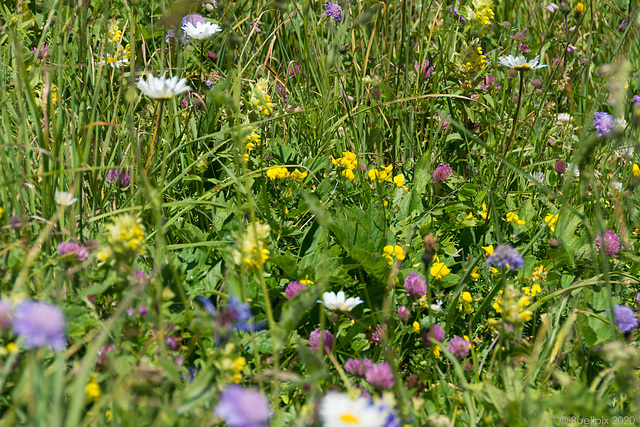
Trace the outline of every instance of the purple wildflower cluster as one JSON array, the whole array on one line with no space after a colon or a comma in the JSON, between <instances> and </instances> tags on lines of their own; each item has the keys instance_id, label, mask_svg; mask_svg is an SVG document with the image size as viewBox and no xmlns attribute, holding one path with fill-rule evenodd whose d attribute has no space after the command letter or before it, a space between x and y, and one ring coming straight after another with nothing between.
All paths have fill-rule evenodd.
<instances>
[{"instance_id":1,"label":"purple wildflower cluster","mask_svg":"<svg viewBox=\"0 0 640 427\"><path fill-rule=\"evenodd\" d=\"M635 105L640 106L640 95L634 95L633 100L635 104Z\"/></svg>"},{"instance_id":2,"label":"purple wildflower cluster","mask_svg":"<svg viewBox=\"0 0 640 427\"><path fill-rule=\"evenodd\" d=\"M341 7L338 3L334 2L329 2L325 4L325 15L333 18L335 22L341 22L343 19L343 11Z\"/></svg>"},{"instance_id":3,"label":"purple wildflower cluster","mask_svg":"<svg viewBox=\"0 0 640 427\"><path fill-rule=\"evenodd\" d=\"M635 314L634 310L629 307L625 305L614 305L614 313L616 321L621 332L626 333L630 332L634 329L638 328L639 321Z\"/></svg>"},{"instance_id":4,"label":"purple wildflower cluster","mask_svg":"<svg viewBox=\"0 0 640 427\"><path fill-rule=\"evenodd\" d=\"M218 402L214 410L215 415L223 419L229 427L266 427L271 416L271 412L268 399L257 389L249 388L243 388L242 386L233 384L227 387L222 393Z\"/></svg>"},{"instance_id":5,"label":"purple wildflower cluster","mask_svg":"<svg viewBox=\"0 0 640 427\"><path fill-rule=\"evenodd\" d=\"M399 308L398 306L397 313L398 317L404 322L405 322L409 319L410 315L411 314L409 309L405 306L400 306Z\"/></svg>"},{"instance_id":6,"label":"purple wildflower cluster","mask_svg":"<svg viewBox=\"0 0 640 427\"><path fill-rule=\"evenodd\" d=\"M440 183L444 182L451 174L452 173L452 169L448 166L444 164L440 164L434 171L433 170L432 177L435 182Z\"/></svg>"},{"instance_id":7,"label":"purple wildflower cluster","mask_svg":"<svg viewBox=\"0 0 640 427\"><path fill-rule=\"evenodd\" d=\"M417 61L414 65L414 66L416 77L420 79L426 79L430 78L434 70L434 66L430 66L429 60L425 60L422 64L422 66L421 67Z\"/></svg>"},{"instance_id":8,"label":"purple wildflower cluster","mask_svg":"<svg viewBox=\"0 0 640 427\"><path fill-rule=\"evenodd\" d=\"M60 242L57 247L57 252L59 256L64 257L62 256L72 255L75 260L79 261L83 261L87 259L88 253L86 249L81 245L77 243L73 242Z\"/></svg>"},{"instance_id":9,"label":"purple wildflower cluster","mask_svg":"<svg viewBox=\"0 0 640 427\"><path fill-rule=\"evenodd\" d=\"M453 14L454 20L458 20L458 21L463 24L467 21L466 20L462 15L459 15L459 9L457 8L451 8L450 7L449 12Z\"/></svg>"},{"instance_id":10,"label":"purple wildflower cluster","mask_svg":"<svg viewBox=\"0 0 640 427\"><path fill-rule=\"evenodd\" d=\"M420 298L426 295L427 289L426 281L419 273L412 272L405 278L404 285L408 296L412 298Z\"/></svg>"},{"instance_id":11,"label":"purple wildflower cluster","mask_svg":"<svg viewBox=\"0 0 640 427\"><path fill-rule=\"evenodd\" d=\"M382 363L375 364L365 372L365 379L373 386L377 388L383 388L390 389L395 385L395 380L392 369L388 362L380 362Z\"/></svg>"},{"instance_id":12,"label":"purple wildflower cluster","mask_svg":"<svg viewBox=\"0 0 640 427\"><path fill-rule=\"evenodd\" d=\"M565 172L567 167L567 163L563 160L559 160L555 163L554 167L555 171L560 174L564 173Z\"/></svg>"},{"instance_id":13,"label":"purple wildflower cluster","mask_svg":"<svg viewBox=\"0 0 640 427\"><path fill-rule=\"evenodd\" d=\"M360 377L364 377L366 372L373 367L373 363L371 359L365 358L361 360L353 358L348 358L344 365L344 369L348 372L356 376Z\"/></svg>"},{"instance_id":14,"label":"purple wildflower cluster","mask_svg":"<svg viewBox=\"0 0 640 427\"><path fill-rule=\"evenodd\" d=\"M316 328L315 330L311 332L309 339L308 344L311 350L315 353L317 353L320 345L320 328ZM323 353L325 354L330 351L333 346L334 337L332 333L325 329L323 332L323 344L324 349Z\"/></svg>"},{"instance_id":15,"label":"purple wildflower cluster","mask_svg":"<svg viewBox=\"0 0 640 427\"><path fill-rule=\"evenodd\" d=\"M468 356L470 349L470 343L462 337L458 336L454 336L446 347L449 352L455 357L459 360L461 360Z\"/></svg>"},{"instance_id":16,"label":"purple wildflower cluster","mask_svg":"<svg viewBox=\"0 0 640 427\"><path fill-rule=\"evenodd\" d=\"M599 136L602 137L609 134L614 130L615 126L615 121L612 115L604 112L595 112L594 115L593 125Z\"/></svg>"},{"instance_id":17,"label":"purple wildflower cluster","mask_svg":"<svg viewBox=\"0 0 640 427\"><path fill-rule=\"evenodd\" d=\"M425 345L429 346L433 345L432 339L439 342L443 341L445 337L445 333L443 329L437 324L433 324L423 335L423 340Z\"/></svg>"},{"instance_id":18,"label":"purple wildflower cluster","mask_svg":"<svg viewBox=\"0 0 640 427\"><path fill-rule=\"evenodd\" d=\"M197 298L203 303L204 307L212 316L217 327L227 332L233 330L252 331L260 328L262 326L253 324L253 315L249 308L249 304L241 302L235 295L231 297L226 306L216 309L211 301L201 296ZM219 336L215 338L218 340Z\"/></svg>"},{"instance_id":19,"label":"purple wildflower cluster","mask_svg":"<svg viewBox=\"0 0 640 427\"><path fill-rule=\"evenodd\" d=\"M300 293L304 288L305 290L305 285L297 281L294 281L290 282L285 290L285 294L288 300L289 299L290 300Z\"/></svg>"},{"instance_id":20,"label":"purple wildflower cluster","mask_svg":"<svg viewBox=\"0 0 640 427\"><path fill-rule=\"evenodd\" d=\"M125 188L130 185L131 179L130 174L124 169L115 168L109 170L105 179L107 183L115 185L120 188Z\"/></svg>"},{"instance_id":21,"label":"purple wildflower cluster","mask_svg":"<svg viewBox=\"0 0 640 427\"><path fill-rule=\"evenodd\" d=\"M31 49L31 54L35 57L40 60L44 60L49 54L50 52L50 48L49 44L43 44L39 50L36 46Z\"/></svg>"},{"instance_id":22,"label":"purple wildflower cluster","mask_svg":"<svg viewBox=\"0 0 640 427\"><path fill-rule=\"evenodd\" d=\"M24 345L29 348L36 348L48 345L54 350L63 350L66 344L65 329L65 320L63 312L57 306L39 301L28 300L19 304L15 310L12 321L13 330L15 334L24 338Z\"/></svg>"},{"instance_id":23,"label":"purple wildflower cluster","mask_svg":"<svg viewBox=\"0 0 640 427\"><path fill-rule=\"evenodd\" d=\"M490 265L495 267L500 266L508 266L512 270L523 267L524 263L523 259L519 252L509 244L502 244L497 247L491 255L487 257L486 262Z\"/></svg>"},{"instance_id":24,"label":"purple wildflower cluster","mask_svg":"<svg viewBox=\"0 0 640 427\"><path fill-rule=\"evenodd\" d=\"M595 243L598 249L598 253L602 248L603 239L604 241L605 249L608 256L617 257L616 253L620 252L620 244L619 239L615 232L611 230L606 230L604 234L604 239L600 233L596 236Z\"/></svg>"}]
</instances>

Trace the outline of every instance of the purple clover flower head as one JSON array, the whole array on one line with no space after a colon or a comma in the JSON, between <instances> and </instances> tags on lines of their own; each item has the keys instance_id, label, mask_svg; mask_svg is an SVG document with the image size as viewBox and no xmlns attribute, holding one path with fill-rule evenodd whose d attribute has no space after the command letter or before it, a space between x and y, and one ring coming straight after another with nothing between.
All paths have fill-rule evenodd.
<instances>
[{"instance_id":1,"label":"purple clover flower head","mask_svg":"<svg viewBox=\"0 0 640 427\"><path fill-rule=\"evenodd\" d=\"M319 348L320 342L320 327L311 332L309 339L308 344L311 350L315 353L317 353ZM323 335L323 344L324 350L323 355L330 351L333 346L334 337L332 333L325 329Z\"/></svg>"},{"instance_id":2,"label":"purple clover flower head","mask_svg":"<svg viewBox=\"0 0 640 427\"><path fill-rule=\"evenodd\" d=\"M223 419L229 427L266 427L271 416L271 412L267 398L258 389L248 388L244 388L239 385L234 384L227 387L221 395L217 405L214 409L214 414Z\"/></svg>"},{"instance_id":3,"label":"purple clover flower head","mask_svg":"<svg viewBox=\"0 0 640 427\"><path fill-rule=\"evenodd\" d=\"M640 106L640 95L634 95L633 100L635 104L635 105Z\"/></svg>"},{"instance_id":4,"label":"purple clover flower head","mask_svg":"<svg viewBox=\"0 0 640 427\"><path fill-rule=\"evenodd\" d=\"M365 372L365 378L373 387L378 388L383 388L390 389L395 385L395 380L392 369L388 362L380 362L382 363L375 364Z\"/></svg>"},{"instance_id":5,"label":"purple clover flower head","mask_svg":"<svg viewBox=\"0 0 640 427\"><path fill-rule=\"evenodd\" d=\"M434 116L434 126L436 130L440 132L444 132L449 128L450 120L450 116L448 115L439 114Z\"/></svg>"},{"instance_id":6,"label":"purple clover flower head","mask_svg":"<svg viewBox=\"0 0 640 427\"><path fill-rule=\"evenodd\" d=\"M422 63L421 67L417 61L414 65L414 67L416 76L420 79L426 79L430 78L434 70L433 66L430 67L430 64L428 60L426 60Z\"/></svg>"},{"instance_id":7,"label":"purple clover flower head","mask_svg":"<svg viewBox=\"0 0 640 427\"><path fill-rule=\"evenodd\" d=\"M68 255L72 254L77 261L82 261L87 260L88 254L85 248L81 245L77 243L73 242L62 242L58 244L57 249L58 255L62 257Z\"/></svg>"},{"instance_id":8,"label":"purple clover flower head","mask_svg":"<svg viewBox=\"0 0 640 427\"><path fill-rule=\"evenodd\" d=\"M379 344L382 342L383 338L386 334L387 329L387 325L385 324L383 325L377 324L376 329L376 331L372 333L371 339L375 344Z\"/></svg>"},{"instance_id":9,"label":"purple clover flower head","mask_svg":"<svg viewBox=\"0 0 640 427\"><path fill-rule=\"evenodd\" d=\"M341 7L338 3L334 2L329 2L325 4L325 15L333 18L335 22L341 22L343 19L343 11Z\"/></svg>"},{"instance_id":10,"label":"purple clover flower head","mask_svg":"<svg viewBox=\"0 0 640 427\"><path fill-rule=\"evenodd\" d=\"M454 337L449 343L446 347L449 352L455 357L459 360L461 360L468 356L470 348L470 343L462 337L458 336L454 336Z\"/></svg>"},{"instance_id":11,"label":"purple clover flower head","mask_svg":"<svg viewBox=\"0 0 640 427\"><path fill-rule=\"evenodd\" d=\"M528 45L527 44L519 43L518 46L518 51L523 55L527 55L530 53L530 49Z\"/></svg>"},{"instance_id":12,"label":"purple clover flower head","mask_svg":"<svg viewBox=\"0 0 640 427\"><path fill-rule=\"evenodd\" d=\"M54 305L38 301L29 300L21 303L15 310L13 321L13 330L15 334L24 338L24 345L29 348L35 348L49 345L56 351L64 349L66 344L65 329L65 320L64 315L61 309Z\"/></svg>"},{"instance_id":13,"label":"purple clover flower head","mask_svg":"<svg viewBox=\"0 0 640 427\"><path fill-rule=\"evenodd\" d=\"M0 300L0 331L8 329L11 327L12 319L12 306L10 302L6 300Z\"/></svg>"},{"instance_id":14,"label":"purple clover flower head","mask_svg":"<svg viewBox=\"0 0 640 427\"><path fill-rule=\"evenodd\" d=\"M146 307L145 305L141 305L138 310L139 314L144 317L145 316L147 316L148 312Z\"/></svg>"},{"instance_id":15,"label":"purple clover flower head","mask_svg":"<svg viewBox=\"0 0 640 427\"><path fill-rule=\"evenodd\" d=\"M291 281L293 282L290 282L285 290L285 294L288 299L290 300L300 293L301 291L305 289L305 285L301 283L296 281Z\"/></svg>"},{"instance_id":16,"label":"purple clover flower head","mask_svg":"<svg viewBox=\"0 0 640 427\"><path fill-rule=\"evenodd\" d=\"M452 172L452 169L448 166L444 164L441 164L433 171L432 176L433 180L438 183L442 183L443 182L449 177Z\"/></svg>"},{"instance_id":17,"label":"purple clover flower head","mask_svg":"<svg viewBox=\"0 0 640 427\"><path fill-rule=\"evenodd\" d=\"M32 48L31 51L32 55L38 59L41 60L45 59L49 54L50 52L50 48L49 44L43 44L39 50L38 50L37 46Z\"/></svg>"},{"instance_id":18,"label":"purple clover flower head","mask_svg":"<svg viewBox=\"0 0 640 427\"><path fill-rule=\"evenodd\" d=\"M107 183L115 185L120 188L126 188L130 184L131 180L130 174L124 169L120 170L119 168L115 168L109 170L105 179Z\"/></svg>"},{"instance_id":19,"label":"purple clover flower head","mask_svg":"<svg viewBox=\"0 0 640 427\"><path fill-rule=\"evenodd\" d=\"M356 376L360 377L364 377L366 372L373 367L373 363L371 359L365 358L361 360L353 358L348 358L344 365L344 369L348 372Z\"/></svg>"},{"instance_id":20,"label":"purple clover flower head","mask_svg":"<svg viewBox=\"0 0 640 427\"><path fill-rule=\"evenodd\" d=\"M134 308L131 308L127 309L127 316L131 317L132 316L135 314L135 310Z\"/></svg>"},{"instance_id":21,"label":"purple clover flower head","mask_svg":"<svg viewBox=\"0 0 640 427\"><path fill-rule=\"evenodd\" d=\"M639 324L639 321L635 314L634 310L629 307L625 305L614 305L614 313L616 321L620 330L625 334L637 328Z\"/></svg>"},{"instance_id":22,"label":"purple clover flower head","mask_svg":"<svg viewBox=\"0 0 640 427\"><path fill-rule=\"evenodd\" d=\"M615 232L611 230L606 230L604 234L604 239L605 249L608 256L618 257L617 253L620 252L620 244L619 239ZM602 237L600 233L596 237L595 242L599 253L602 248Z\"/></svg>"},{"instance_id":23,"label":"purple clover flower head","mask_svg":"<svg viewBox=\"0 0 640 427\"><path fill-rule=\"evenodd\" d=\"M445 337L445 332L438 324L434 324L424 333L423 338L425 344L429 346L433 344L431 340L432 339L436 341L442 342Z\"/></svg>"},{"instance_id":24,"label":"purple clover flower head","mask_svg":"<svg viewBox=\"0 0 640 427\"><path fill-rule=\"evenodd\" d=\"M425 279L419 274L412 271L405 279L404 286L407 291L408 296L412 298L420 298L425 295L427 291L427 287Z\"/></svg>"},{"instance_id":25,"label":"purple clover flower head","mask_svg":"<svg viewBox=\"0 0 640 427\"><path fill-rule=\"evenodd\" d=\"M489 75L485 77L485 79L479 84L479 88L485 91L493 90L497 90L501 89L501 86L495 82L495 77Z\"/></svg>"},{"instance_id":26,"label":"purple clover flower head","mask_svg":"<svg viewBox=\"0 0 640 427\"><path fill-rule=\"evenodd\" d=\"M557 173L561 174L565 172L567 167L567 163L563 160L560 160L555 163L554 168Z\"/></svg>"},{"instance_id":27,"label":"purple clover flower head","mask_svg":"<svg viewBox=\"0 0 640 427\"><path fill-rule=\"evenodd\" d=\"M599 136L602 137L611 133L615 127L615 121L612 115L604 112L595 112L594 115L593 125Z\"/></svg>"},{"instance_id":28,"label":"purple clover flower head","mask_svg":"<svg viewBox=\"0 0 640 427\"><path fill-rule=\"evenodd\" d=\"M399 306L397 310L397 314L401 321L405 322L409 319L410 315L411 314L409 309L405 306Z\"/></svg>"},{"instance_id":29,"label":"purple clover flower head","mask_svg":"<svg viewBox=\"0 0 640 427\"><path fill-rule=\"evenodd\" d=\"M498 246L495 250L486 260L488 264L495 267L500 266L508 266L512 270L523 267L524 263L523 259L519 252L509 244L503 244Z\"/></svg>"}]
</instances>

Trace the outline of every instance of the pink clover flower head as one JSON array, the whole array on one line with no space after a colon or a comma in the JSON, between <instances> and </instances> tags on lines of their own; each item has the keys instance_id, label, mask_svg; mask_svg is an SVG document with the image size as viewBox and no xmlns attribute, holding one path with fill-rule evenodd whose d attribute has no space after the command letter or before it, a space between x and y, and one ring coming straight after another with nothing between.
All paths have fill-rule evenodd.
<instances>
[{"instance_id":1,"label":"pink clover flower head","mask_svg":"<svg viewBox=\"0 0 640 427\"><path fill-rule=\"evenodd\" d=\"M377 324L376 329L376 331L372 333L371 339L374 343L379 344L382 342L383 338L386 334L387 329L387 325L385 324L383 325Z\"/></svg>"},{"instance_id":2,"label":"pink clover flower head","mask_svg":"<svg viewBox=\"0 0 640 427\"><path fill-rule=\"evenodd\" d=\"M214 410L214 414L223 419L229 427L266 427L271 416L271 412L267 398L257 389L251 388L244 388L239 385L234 384L227 387L222 393L218 402Z\"/></svg>"},{"instance_id":3,"label":"pink clover flower head","mask_svg":"<svg viewBox=\"0 0 640 427\"><path fill-rule=\"evenodd\" d=\"M444 182L451 174L452 173L452 169L448 166L444 164L440 164L434 171L433 170L432 177L435 182L440 183Z\"/></svg>"},{"instance_id":4,"label":"pink clover flower head","mask_svg":"<svg viewBox=\"0 0 640 427\"><path fill-rule=\"evenodd\" d=\"M313 352L317 353L319 348L320 342L320 327L311 332L309 339L308 344L310 348ZM333 334L329 331L325 329L323 332L323 340L324 354L331 350L333 346L334 338Z\"/></svg>"},{"instance_id":5,"label":"pink clover flower head","mask_svg":"<svg viewBox=\"0 0 640 427\"><path fill-rule=\"evenodd\" d=\"M124 169L114 168L115 169L110 169L106 176L105 181L110 184L113 184L120 188L126 188L130 184L131 180L130 174Z\"/></svg>"},{"instance_id":6,"label":"pink clover flower head","mask_svg":"<svg viewBox=\"0 0 640 427\"><path fill-rule=\"evenodd\" d=\"M285 288L285 293L286 297L290 300L300 293L301 291L305 289L305 285L297 281L293 281L288 284L286 290Z\"/></svg>"},{"instance_id":7,"label":"pink clover flower head","mask_svg":"<svg viewBox=\"0 0 640 427\"><path fill-rule=\"evenodd\" d=\"M604 234L604 240L605 250L608 256L618 257L617 253L620 252L620 244L619 239L615 232L611 230L606 230ZM600 233L596 237L595 242L599 253L602 248L603 239Z\"/></svg>"},{"instance_id":8,"label":"pink clover flower head","mask_svg":"<svg viewBox=\"0 0 640 427\"><path fill-rule=\"evenodd\" d=\"M425 279L419 274L412 271L405 279L404 286L407 291L408 296L414 298L420 298L425 295L427 291L427 287Z\"/></svg>"},{"instance_id":9,"label":"pink clover flower head","mask_svg":"<svg viewBox=\"0 0 640 427\"><path fill-rule=\"evenodd\" d=\"M88 254L85 248L81 245L77 243L73 242L62 242L58 244L57 249L58 255L62 257L72 253L77 261L82 261L87 260Z\"/></svg>"},{"instance_id":10,"label":"pink clover flower head","mask_svg":"<svg viewBox=\"0 0 640 427\"><path fill-rule=\"evenodd\" d=\"M595 112L594 115L593 125L599 136L602 137L609 134L614 130L615 126L615 121L612 115L604 112Z\"/></svg>"},{"instance_id":11,"label":"pink clover flower head","mask_svg":"<svg viewBox=\"0 0 640 427\"><path fill-rule=\"evenodd\" d=\"M343 11L340 5L336 2L329 2L325 4L325 15L333 18L335 22L341 22L343 19Z\"/></svg>"},{"instance_id":12,"label":"pink clover flower head","mask_svg":"<svg viewBox=\"0 0 640 427\"><path fill-rule=\"evenodd\" d=\"M411 314L409 309L405 306L400 306L399 308L398 306L397 313L398 317L404 322L405 322L409 319L410 315Z\"/></svg>"},{"instance_id":13,"label":"pink clover flower head","mask_svg":"<svg viewBox=\"0 0 640 427\"><path fill-rule=\"evenodd\" d=\"M555 163L554 167L555 171L560 174L564 173L565 172L567 167L567 163L563 160L559 160Z\"/></svg>"},{"instance_id":14,"label":"pink clover flower head","mask_svg":"<svg viewBox=\"0 0 640 427\"><path fill-rule=\"evenodd\" d=\"M427 346L433 345L432 339L439 342L443 341L445 337L445 333L443 329L437 324L433 324L423 335L423 340Z\"/></svg>"},{"instance_id":15,"label":"pink clover flower head","mask_svg":"<svg viewBox=\"0 0 640 427\"><path fill-rule=\"evenodd\" d=\"M416 73L417 78L422 79L426 79L430 78L433 73L434 69L434 67L430 65L429 61L425 60L421 66L417 61L414 65L415 75Z\"/></svg>"},{"instance_id":16,"label":"pink clover flower head","mask_svg":"<svg viewBox=\"0 0 640 427\"><path fill-rule=\"evenodd\" d=\"M365 358L361 360L353 358L348 358L344 365L344 369L348 372L356 376L360 377L364 377L366 372L373 367L373 363L371 359Z\"/></svg>"},{"instance_id":17,"label":"pink clover flower head","mask_svg":"<svg viewBox=\"0 0 640 427\"><path fill-rule=\"evenodd\" d=\"M55 351L62 350L66 347L65 326L65 320L64 315L61 309L54 305L38 301L28 300L18 305L15 311L12 324L14 333L24 338L24 345L29 348L36 348L48 345Z\"/></svg>"},{"instance_id":18,"label":"pink clover flower head","mask_svg":"<svg viewBox=\"0 0 640 427\"><path fill-rule=\"evenodd\" d=\"M390 389L394 386L395 382L394 376L391 367L388 362L380 362L382 363L375 364L365 372L365 378L373 387Z\"/></svg>"},{"instance_id":19,"label":"pink clover flower head","mask_svg":"<svg viewBox=\"0 0 640 427\"><path fill-rule=\"evenodd\" d=\"M455 357L459 360L461 360L468 356L470 348L469 342L462 337L458 336L454 336L454 337L449 343L446 347L449 352Z\"/></svg>"}]
</instances>

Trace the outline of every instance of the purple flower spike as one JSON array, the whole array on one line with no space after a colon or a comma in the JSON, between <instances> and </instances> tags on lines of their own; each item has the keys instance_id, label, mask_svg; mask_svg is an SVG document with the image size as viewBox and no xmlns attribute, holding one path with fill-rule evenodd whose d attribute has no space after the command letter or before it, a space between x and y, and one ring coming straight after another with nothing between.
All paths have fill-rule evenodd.
<instances>
[{"instance_id":1,"label":"purple flower spike","mask_svg":"<svg viewBox=\"0 0 640 427\"><path fill-rule=\"evenodd\" d=\"M271 414L268 400L258 389L246 388L235 384L227 387L223 392L214 410L215 415L223 419L229 427L267 427Z\"/></svg>"},{"instance_id":2,"label":"purple flower spike","mask_svg":"<svg viewBox=\"0 0 640 427\"><path fill-rule=\"evenodd\" d=\"M390 389L394 386L395 382L394 376L391 367L388 362L383 362L374 365L366 371L365 375L365 379L373 386L377 388L383 388Z\"/></svg>"},{"instance_id":3,"label":"purple flower spike","mask_svg":"<svg viewBox=\"0 0 640 427\"><path fill-rule=\"evenodd\" d=\"M470 347L470 343L463 338L459 336L455 336L446 347L449 352L455 357L459 360L461 360L468 356Z\"/></svg>"},{"instance_id":4,"label":"purple flower spike","mask_svg":"<svg viewBox=\"0 0 640 427\"><path fill-rule=\"evenodd\" d=\"M604 239L605 249L608 256L618 257L617 253L620 252L620 244L619 239L615 232L611 230L607 230L604 234ZM595 243L599 252L602 248L602 237L600 233L596 236Z\"/></svg>"},{"instance_id":5,"label":"purple flower spike","mask_svg":"<svg viewBox=\"0 0 640 427\"><path fill-rule=\"evenodd\" d=\"M404 282L404 286L407 291L408 296L412 298L420 298L425 295L427 291L427 287L425 279L418 273L412 272L406 277Z\"/></svg>"},{"instance_id":6,"label":"purple flower spike","mask_svg":"<svg viewBox=\"0 0 640 427\"><path fill-rule=\"evenodd\" d=\"M515 249L509 244L502 244L497 247L493 253L485 260L488 264L495 267L500 266L508 266L512 270L523 267L524 263L523 259L519 252Z\"/></svg>"},{"instance_id":7,"label":"purple flower spike","mask_svg":"<svg viewBox=\"0 0 640 427\"><path fill-rule=\"evenodd\" d=\"M615 318L619 328L623 333L627 333L634 329L638 328L639 321L634 312L631 308L625 305L614 305L614 312Z\"/></svg>"},{"instance_id":8,"label":"purple flower spike","mask_svg":"<svg viewBox=\"0 0 640 427\"><path fill-rule=\"evenodd\" d=\"M329 2L325 4L325 15L333 18L335 22L341 22L343 19L343 12L341 7L338 3L334 2Z\"/></svg>"},{"instance_id":9,"label":"purple flower spike","mask_svg":"<svg viewBox=\"0 0 640 427\"><path fill-rule=\"evenodd\" d=\"M450 175L452 173L452 169L449 166L442 164L436 168L432 174L432 177L435 182L440 183L444 182Z\"/></svg>"},{"instance_id":10,"label":"purple flower spike","mask_svg":"<svg viewBox=\"0 0 640 427\"><path fill-rule=\"evenodd\" d=\"M54 305L42 302L29 300L21 303L16 309L13 321L13 330L15 334L23 337L25 346L31 348L42 347L46 345L50 345L54 351L63 350L66 344L65 329L65 320L64 315L61 309Z\"/></svg>"},{"instance_id":11,"label":"purple flower spike","mask_svg":"<svg viewBox=\"0 0 640 427\"><path fill-rule=\"evenodd\" d=\"M615 127L615 121L612 115L604 112L595 112L594 115L593 125L599 136L602 137L611 133Z\"/></svg>"}]
</instances>

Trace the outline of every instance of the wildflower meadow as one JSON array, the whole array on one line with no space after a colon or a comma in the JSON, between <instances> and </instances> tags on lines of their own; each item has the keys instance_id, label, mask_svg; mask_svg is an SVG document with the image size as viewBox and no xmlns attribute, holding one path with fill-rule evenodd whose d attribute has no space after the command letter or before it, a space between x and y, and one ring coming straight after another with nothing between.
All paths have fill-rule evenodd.
<instances>
[{"instance_id":1,"label":"wildflower meadow","mask_svg":"<svg viewBox=\"0 0 640 427\"><path fill-rule=\"evenodd\" d=\"M539 1L475 0L446 1L176 0L3 0L0 8L0 426L120 426L337 427L635 425L640 422L640 165L640 2L628 0Z\"/></svg>"}]
</instances>

